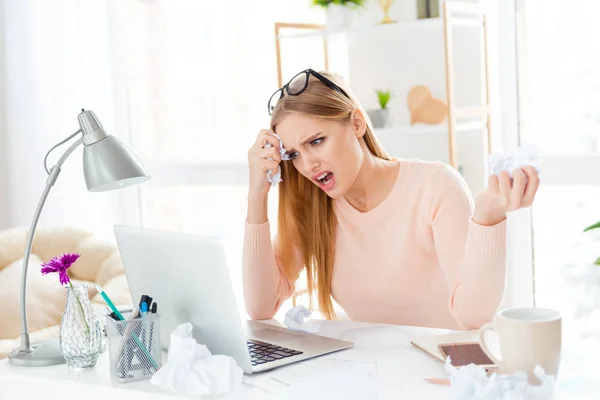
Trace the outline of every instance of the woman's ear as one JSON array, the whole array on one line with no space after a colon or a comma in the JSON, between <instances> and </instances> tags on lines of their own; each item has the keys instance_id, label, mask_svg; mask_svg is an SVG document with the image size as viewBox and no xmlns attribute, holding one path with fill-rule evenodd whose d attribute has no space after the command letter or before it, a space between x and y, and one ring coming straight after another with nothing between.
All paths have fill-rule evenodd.
<instances>
[{"instance_id":1,"label":"woman's ear","mask_svg":"<svg viewBox=\"0 0 600 400\"><path fill-rule=\"evenodd\" d=\"M363 137L366 132L366 121L363 114L361 110L356 107L351 113L350 119L357 137Z\"/></svg>"}]
</instances>

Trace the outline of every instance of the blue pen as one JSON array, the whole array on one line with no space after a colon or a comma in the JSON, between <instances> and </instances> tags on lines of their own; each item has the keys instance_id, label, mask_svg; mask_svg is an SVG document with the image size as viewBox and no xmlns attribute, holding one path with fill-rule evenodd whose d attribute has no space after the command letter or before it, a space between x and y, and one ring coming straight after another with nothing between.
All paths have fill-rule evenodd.
<instances>
[{"instance_id":1,"label":"blue pen","mask_svg":"<svg viewBox=\"0 0 600 400\"><path fill-rule=\"evenodd\" d=\"M126 320L123 316L119 311L114 304L106 294L100 285L96 284L96 287L101 296L107 304L119 319L120 320ZM157 372L158 368L156 363L152 357L136 335L132 332L132 336L136 343L142 350Z\"/></svg>"},{"instance_id":2,"label":"blue pen","mask_svg":"<svg viewBox=\"0 0 600 400\"><path fill-rule=\"evenodd\" d=\"M143 321L143 328L144 344L148 349L148 351L152 351L149 347L149 330L147 325L146 318L148 310L148 304L144 301L140 306L140 313L142 317Z\"/></svg>"}]
</instances>

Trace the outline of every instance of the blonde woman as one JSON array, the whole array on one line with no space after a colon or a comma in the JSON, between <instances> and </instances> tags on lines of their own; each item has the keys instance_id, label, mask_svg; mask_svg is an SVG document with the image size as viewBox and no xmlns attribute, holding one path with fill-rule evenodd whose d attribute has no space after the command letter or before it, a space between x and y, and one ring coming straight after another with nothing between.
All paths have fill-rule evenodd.
<instances>
[{"instance_id":1,"label":"blonde woman","mask_svg":"<svg viewBox=\"0 0 600 400\"><path fill-rule=\"evenodd\" d=\"M443 163L391 158L378 143L364 110L345 83L334 75L309 69L301 72L275 93L269 102L270 130L263 130L248 153L250 178L243 261L244 298L248 314L253 319L270 319L295 290L295 283L302 271L306 270L309 293L318 299L319 310L326 318L335 318L332 299L338 303L351 320L455 329L474 329L491 320L503 295L506 270L506 216L508 212L531 205L540 182L534 168L526 167L512 171L512 182L508 173L490 176L487 188L474 202L462 177L455 169ZM267 179L267 171L277 172L279 167L281 172L277 234L272 243L267 212L267 196L271 186ZM280 137L289 160L281 161L279 140L274 133Z\"/></svg>"}]
</instances>

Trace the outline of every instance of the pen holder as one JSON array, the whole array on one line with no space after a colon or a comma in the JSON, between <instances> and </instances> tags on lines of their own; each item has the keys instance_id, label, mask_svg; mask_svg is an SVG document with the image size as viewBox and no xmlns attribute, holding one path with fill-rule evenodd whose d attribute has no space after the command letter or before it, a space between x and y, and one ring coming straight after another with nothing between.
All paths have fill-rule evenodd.
<instances>
[{"instance_id":1,"label":"pen holder","mask_svg":"<svg viewBox=\"0 0 600 400\"><path fill-rule=\"evenodd\" d=\"M125 319L121 321L117 321L107 315L106 333L109 350L110 377L119 382L123 383L152 378L151 377L161 366L160 323L160 314L149 313L145 316L129 320L130 312L121 313Z\"/></svg>"}]
</instances>

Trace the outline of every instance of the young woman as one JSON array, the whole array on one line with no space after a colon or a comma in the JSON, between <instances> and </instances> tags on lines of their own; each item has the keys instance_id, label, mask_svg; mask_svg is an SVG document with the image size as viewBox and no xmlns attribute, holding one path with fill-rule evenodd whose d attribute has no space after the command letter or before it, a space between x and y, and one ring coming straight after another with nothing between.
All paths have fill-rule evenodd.
<instances>
[{"instance_id":1,"label":"young woman","mask_svg":"<svg viewBox=\"0 0 600 400\"><path fill-rule=\"evenodd\" d=\"M248 154L250 177L243 261L244 294L247 311L252 319L270 319L285 300L295 292L295 283L302 271L306 270L308 291L318 299L319 309L326 318L334 318L333 298L351 320L457 329L474 329L491 320L503 295L506 270L506 213L532 204L540 181L534 168L526 167L507 173L489 176L487 189L473 201L463 178L455 169L441 162L390 158L379 144L364 110L345 83L334 75L309 69L301 72L275 93L269 102L270 130L262 130ZM267 179L267 171L277 172L280 167L282 180L279 185L278 233L272 244L267 213L267 196L271 186ZM289 160L281 161L279 140L279 136Z\"/></svg>"}]
</instances>

